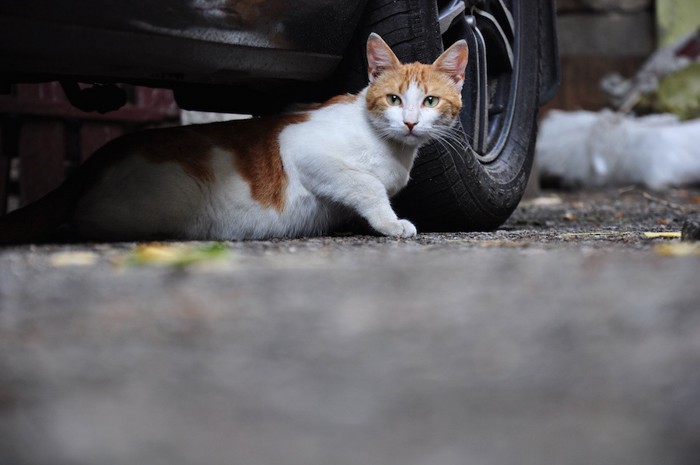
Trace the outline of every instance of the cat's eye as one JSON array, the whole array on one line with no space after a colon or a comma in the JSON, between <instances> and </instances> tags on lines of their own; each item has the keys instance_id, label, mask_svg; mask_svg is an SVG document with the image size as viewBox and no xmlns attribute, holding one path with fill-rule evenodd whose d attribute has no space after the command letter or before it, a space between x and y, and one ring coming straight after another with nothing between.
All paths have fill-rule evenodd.
<instances>
[{"instance_id":1,"label":"cat's eye","mask_svg":"<svg viewBox=\"0 0 700 465\"><path fill-rule=\"evenodd\" d=\"M390 94L385 98L387 98L387 102L392 106L397 106L401 105L401 98L398 96L394 94Z\"/></svg>"},{"instance_id":2,"label":"cat's eye","mask_svg":"<svg viewBox=\"0 0 700 465\"><path fill-rule=\"evenodd\" d=\"M438 104L440 99L438 97L432 96L427 96L424 100L423 104L425 107L434 108Z\"/></svg>"}]
</instances>

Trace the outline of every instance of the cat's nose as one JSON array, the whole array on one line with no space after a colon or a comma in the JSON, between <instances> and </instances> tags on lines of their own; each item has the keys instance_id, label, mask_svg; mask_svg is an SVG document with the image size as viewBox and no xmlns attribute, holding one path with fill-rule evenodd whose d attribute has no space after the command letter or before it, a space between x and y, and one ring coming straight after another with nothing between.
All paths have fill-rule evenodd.
<instances>
[{"instance_id":1,"label":"cat's nose","mask_svg":"<svg viewBox=\"0 0 700 465\"><path fill-rule=\"evenodd\" d=\"M409 131L409 133L411 133L413 129L416 125L418 123L412 122L408 122L404 121L404 124L408 127Z\"/></svg>"}]
</instances>

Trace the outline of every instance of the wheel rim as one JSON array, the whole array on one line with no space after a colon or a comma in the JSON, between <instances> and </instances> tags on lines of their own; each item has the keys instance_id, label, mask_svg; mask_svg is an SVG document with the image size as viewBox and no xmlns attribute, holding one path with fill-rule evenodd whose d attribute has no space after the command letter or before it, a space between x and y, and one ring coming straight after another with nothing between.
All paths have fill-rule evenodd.
<instances>
[{"instance_id":1,"label":"wheel rim","mask_svg":"<svg viewBox=\"0 0 700 465\"><path fill-rule=\"evenodd\" d=\"M467 143L467 148L482 164L490 163L498 159L506 142L512 126L519 74L518 70L519 42L516 38L518 33L518 2L511 0L438 0L438 18L444 49L459 39L465 39L469 46L470 54L465 85L462 92L463 106L460 117Z\"/></svg>"}]
</instances>

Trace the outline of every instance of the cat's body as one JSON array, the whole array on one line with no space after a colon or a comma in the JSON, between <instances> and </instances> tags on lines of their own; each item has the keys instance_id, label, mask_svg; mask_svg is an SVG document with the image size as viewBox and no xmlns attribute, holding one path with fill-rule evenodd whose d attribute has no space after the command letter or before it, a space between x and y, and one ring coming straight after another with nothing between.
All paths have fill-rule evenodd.
<instances>
[{"instance_id":1,"label":"cat's body","mask_svg":"<svg viewBox=\"0 0 700 465\"><path fill-rule=\"evenodd\" d=\"M131 155L114 163L104 173L101 181L86 193L77 205L73 220L75 228L81 235L106 239L121 238L165 237L211 239L243 239L324 234L348 217L348 209L361 212L370 208L386 211L366 216L377 218L372 226L380 232L396 235L408 234L389 212L388 199L406 185L415 154L416 146L401 146L393 141L380 138L370 127L361 107L365 106L362 95L310 111L268 118L219 123L155 132L148 134L151 143L138 142ZM148 153L154 143L161 147L166 143L161 137L168 137L184 146L171 145L171 150L183 152L161 163ZM202 163L197 166L190 163L191 153Z\"/></svg>"},{"instance_id":2,"label":"cat's body","mask_svg":"<svg viewBox=\"0 0 700 465\"><path fill-rule=\"evenodd\" d=\"M412 223L397 218L388 199L405 186L419 146L452 126L461 105L460 93L466 60L466 44L458 43L432 65L401 65L387 46L374 34L367 43L371 85L356 95L344 95L304 111L264 118L146 131L118 139L97 151L75 179L48 197L73 204L53 212L56 224L62 214L81 237L104 240L175 239L252 239L308 236L326 233L355 213L363 218L380 234L409 237L417 233ZM9 242L19 231L4 233L0 228L0 239ZM435 107L425 108L429 98L437 100Z\"/></svg>"}]
</instances>

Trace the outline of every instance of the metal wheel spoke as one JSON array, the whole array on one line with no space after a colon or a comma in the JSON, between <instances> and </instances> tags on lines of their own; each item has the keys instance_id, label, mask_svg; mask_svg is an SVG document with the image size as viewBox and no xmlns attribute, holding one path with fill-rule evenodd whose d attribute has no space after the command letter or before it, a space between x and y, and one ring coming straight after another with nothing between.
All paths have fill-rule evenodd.
<instances>
[{"instance_id":1,"label":"metal wheel spoke","mask_svg":"<svg viewBox=\"0 0 700 465\"><path fill-rule=\"evenodd\" d=\"M438 20L441 34L444 34L460 16L462 16L466 8L463 0L453 0L443 8L439 10L438 16Z\"/></svg>"},{"instance_id":2,"label":"metal wheel spoke","mask_svg":"<svg viewBox=\"0 0 700 465\"><path fill-rule=\"evenodd\" d=\"M517 80L515 44L516 30L516 22L506 0L446 0L439 2L438 20L445 48L458 39L466 39L470 52L467 74L468 85L463 89L463 100L462 123L474 154L485 164L497 159L503 133L509 132L512 113L509 109L513 85Z\"/></svg>"},{"instance_id":3,"label":"metal wheel spoke","mask_svg":"<svg viewBox=\"0 0 700 465\"><path fill-rule=\"evenodd\" d=\"M472 52L471 56L473 73L471 90L473 110L472 114L473 120L473 135L472 146L477 153L482 153L486 146L488 131L488 102L489 98L488 85L488 72L486 54L486 45L482 34L477 26L476 18L470 15L465 17L465 22L468 30L471 36L471 40L468 40Z\"/></svg>"},{"instance_id":4,"label":"metal wheel spoke","mask_svg":"<svg viewBox=\"0 0 700 465\"><path fill-rule=\"evenodd\" d=\"M479 29L486 38L486 41L489 45L489 55L491 63L495 63L497 59L501 62L499 67L507 68L508 70L512 70L514 62L513 52L508 35L512 36L513 32L507 33L499 23L496 17L492 14L486 11L475 8L474 13Z\"/></svg>"}]
</instances>

